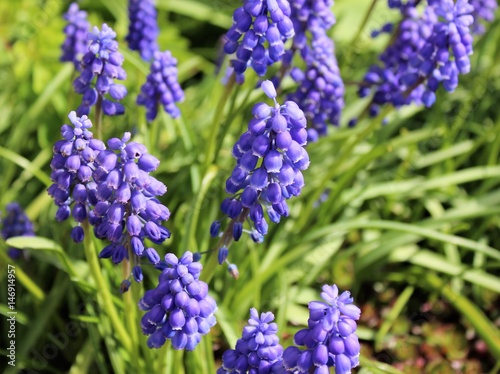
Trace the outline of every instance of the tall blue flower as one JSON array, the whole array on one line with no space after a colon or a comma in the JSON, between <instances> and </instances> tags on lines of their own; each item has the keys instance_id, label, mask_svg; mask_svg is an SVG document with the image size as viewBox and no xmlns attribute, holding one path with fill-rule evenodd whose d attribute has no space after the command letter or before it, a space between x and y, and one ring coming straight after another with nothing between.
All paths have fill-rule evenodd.
<instances>
[{"instance_id":1,"label":"tall blue flower","mask_svg":"<svg viewBox=\"0 0 500 374\"><path fill-rule=\"evenodd\" d=\"M224 262L227 255L227 249L233 240L239 240L243 231L243 224L249 217L253 227L250 233L253 241L260 242L269 229L264 213L265 209L270 220L278 224L282 216L288 216L289 211L286 199L299 195L304 185L303 170L307 169L310 163L308 154L304 147L307 142L306 119L303 112L295 102L287 101L281 106L276 100L276 91L272 81L264 81L261 86L265 94L275 102L273 106L263 103L256 104L253 108L254 118L248 123L248 131L244 132L233 147L233 155L238 162L226 182L226 192L233 196L222 201L221 211L231 219L221 239L219 251L219 262ZM220 221L212 223L211 236L217 236L220 228Z\"/></svg>"},{"instance_id":2,"label":"tall blue flower","mask_svg":"<svg viewBox=\"0 0 500 374\"><path fill-rule=\"evenodd\" d=\"M137 104L145 106L147 110L146 117L148 122L152 122L156 117L158 113L158 107L160 104L171 117L176 118L180 115L180 110L175 104L184 100L184 93L178 81L177 72L177 61L172 55L170 51L161 52L157 51L154 54L154 60L151 65L149 74L146 81L141 88L141 92L137 99Z\"/></svg>"},{"instance_id":3,"label":"tall blue flower","mask_svg":"<svg viewBox=\"0 0 500 374\"><path fill-rule=\"evenodd\" d=\"M147 258L151 264L157 265L160 261L158 253L151 247L146 248L146 239L159 245L171 236L169 230L162 226L162 222L169 219L170 211L156 198L166 193L166 186L149 174L159 166L159 160L148 153L144 145L134 142L129 142L131 134L126 132L121 139L113 138L108 140L108 149L103 142L94 138L90 129L93 123L85 116L77 117L75 111L69 115L72 125L63 125L61 129L63 140L56 142L51 166L52 170L51 178L54 183L47 190L59 208L55 216L58 221L66 220L71 214L78 223L73 229L71 235L75 242L81 242L84 237L84 231L80 224L86 219L93 226L96 237L111 241L98 255L102 258L111 258L115 264L127 259L133 264L132 275L137 282L141 282L143 278L140 263L141 256Z\"/></svg>"},{"instance_id":4,"label":"tall blue flower","mask_svg":"<svg viewBox=\"0 0 500 374\"><path fill-rule=\"evenodd\" d=\"M417 55L431 33L435 19L432 8L428 7L424 15L420 15L414 5L409 2L404 6L399 2L394 2L391 7L400 9L403 18L398 27L394 41L379 57L382 65L372 65L365 76L364 81L358 93L362 97L368 96L373 91L372 103L369 115L374 116L378 114L380 106L390 103L396 107L407 105L413 102L418 105L422 104L422 94L425 86L421 84L411 89L402 80L405 75L415 70L410 63L412 58ZM392 27L384 26L380 32L390 32ZM376 35L381 33L377 31Z\"/></svg>"},{"instance_id":5,"label":"tall blue flower","mask_svg":"<svg viewBox=\"0 0 500 374\"><path fill-rule=\"evenodd\" d=\"M274 321L274 315L270 312L266 312L259 315L256 309L252 308L250 311L250 318L247 325L243 329L242 337L237 342L234 350L232 349L225 351L222 357L222 367L218 369L217 374L234 374L238 373L261 374L272 374L285 373L282 361L283 347L279 344L278 329L277 325Z\"/></svg>"},{"instance_id":6,"label":"tall blue flower","mask_svg":"<svg viewBox=\"0 0 500 374\"><path fill-rule=\"evenodd\" d=\"M309 303L309 312L308 327L297 332L294 337L294 344L306 347L302 350L296 346L287 347L283 354L283 364L286 369L297 374L306 374L312 372L320 374L329 373L329 367L335 367L336 374L344 374L351 373L351 369L359 364L360 345L356 333L357 325L355 321L359 319L361 310L353 304L353 299L348 291L344 291L340 296L336 285L323 285L321 295L324 301L314 301Z\"/></svg>"},{"instance_id":7,"label":"tall blue flower","mask_svg":"<svg viewBox=\"0 0 500 374\"><path fill-rule=\"evenodd\" d=\"M334 44L328 34L329 30L335 23L335 17L331 9L333 5L333 0L290 0L291 10L291 18L295 32L291 49L286 51L280 75L273 79L278 82L289 72L291 76L298 84L296 91L289 95L288 99L297 103L304 112L308 121L308 141L315 141L321 135L325 135L327 131L327 123L338 125L344 104L344 86L337 63ZM304 63L292 64L297 53Z\"/></svg>"},{"instance_id":8,"label":"tall blue flower","mask_svg":"<svg viewBox=\"0 0 500 374\"><path fill-rule=\"evenodd\" d=\"M170 212L167 207L160 203L157 197L165 194L167 189L165 185L149 174L159 166L159 160L148 153L144 145L134 142L128 142L130 138L130 133L125 133L122 139L114 138L107 141L108 149L100 152L94 163L93 179L96 185L95 202L92 210L89 214L89 223L94 226L94 232L97 237L103 239L108 239L111 243L100 252L99 257L104 258L111 258L115 265L125 259L129 259L134 266L132 274L137 283L142 281L142 272L140 266L140 258L145 257L153 264L159 264L160 257L154 248L145 246L145 239L159 245L171 236L169 230L162 226L162 222L169 220Z\"/></svg>"},{"instance_id":9,"label":"tall blue flower","mask_svg":"<svg viewBox=\"0 0 500 374\"><path fill-rule=\"evenodd\" d=\"M103 113L110 116L124 114L124 107L121 103L113 101L107 98L108 93L112 99L119 101L123 99L127 93L125 86L114 83L114 79L123 80L126 78L126 73L122 66L124 60L123 56L118 50L118 44L115 39L116 33L106 24L102 24L102 31L95 27L93 31L88 33L87 38L90 42L87 53L83 56L81 64L81 75L74 80L73 85L76 93L83 94L82 103L76 111L79 116L88 115L92 106L101 100Z\"/></svg>"},{"instance_id":10,"label":"tall blue flower","mask_svg":"<svg viewBox=\"0 0 500 374\"><path fill-rule=\"evenodd\" d=\"M88 44L87 35L90 25L87 19L87 12L80 10L77 3L72 3L67 11L64 15L64 19L68 22L64 29L64 33L66 34L66 38L61 46L62 52L60 59L63 62L73 62L76 68L80 69L80 61L82 57L87 51Z\"/></svg>"},{"instance_id":11,"label":"tall blue flower","mask_svg":"<svg viewBox=\"0 0 500 374\"><path fill-rule=\"evenodd\" d=\"M292 14L291 18L294 24L296 35L294 38L294 44L296 45L305 43L306 39L308 38L307 33L312 32L319 29L328 30L335 24L336 20L331 8L335 5L333 0L290 0L290 4L292 7Z\"/></svg>"},{"instance_id":12,"label":"tall blue flower","mask_svg":"<svg viewBox=\"0 0 500 374\"><path fill-rule=\"evenodd\" d=\"M292 22L289 17L291 13L290 5L287 0L244 0L244 5L233 12L233 24L225 36L224 53L229 54L235 53L235 57L231 59L231 65L234 69L237 81L241 83L244 79L244 73L250 65L259 76L265 75L268 67L283 58L285 51L284 43L295 35Z\"/></svg>"},{"instance_id":13,"label":"tall blue flower","mask_svg":"<svg viewBox=\"0 0 500 374\"><path fill-rule=\"evenodd\" d=\"M5 217L0 217L0 221L2 224L2 231L1 231L3 239L6 240L12 237L21 236L34 236L33 224L32 223L18 203L14 202L7 205L6 208L6 213ZM9 248L7 252L11 258L16 259L20 257L21 253L20 249Z\"/></svg>"},{"instance_id":14,"label":"tall blue flower","mask_svg":"<svg viewBox=\"0 0 500 374\"><path fill-rule=\"evenodd\" d=\"M202 336L207 334L216 323L214 314L217 308L216 302L208 293L208 284L198 279L202 269L201 263L193 261L193 256L192 252L187 252L179 259L172 253L165 255L165 263L161 263L164 268L159 277L159 283L155 289L146 291L139 303L141 309L147 311L142 318L141 322L142 332L149 337L147 343L150 348L159 348L165 344L166 340L171 340L174 349L180 349L193 350L200 341Z\"/></svg>"},{"instance_id":15,"label":"tall blue flower","mask_svg":"<svg viewBox=\"0 0 500 374\"><path fill-rule=\"evenodd\" d=\"M388 5L400 10L404 18L396 31L396 37L394 41L381 56L382 66L372 66L367 74L359 91L360 96L366 96L374 90L373 103L370 109L370 115L377 115L381 105L389 103L397 107L414 103L418 105L423 104L428 107L432 106L436 99L435 92L441 84L446 91L452 91L457 87L459 75L468 73L470 69L470 56L472 52L472 42L471 29L473 22L473 14L474 8L465 0L431 0L422 13L415 9L419 2L408 1L407 3L393 2Z\"/></svg>"},{"instance_id":16,"label":"tall blue flower","mask_svg":"<svg viewBox=\"0 0 500 374\"><path fill-rule=\"evenodd\" d=\"M73 110L68 116L72 124L65 124L60 128L63 139L56 142L53 148L53 157L50 165L52 170L51 177L53 184L48 188L48 192L59 208L56 214L57 221L65 221L71 214L78 223L73 229L71 236L75 242L82 242L84 234L80 223L86 219L89 211L96 202L96 185L93 179L94 161L101 151L105 150L105 145L102 141L94 139L91 130L92 124L87 116L78 117Z\"/></svg>"},{"instance_id":17,"label":"tall blue flower","mask_svg":"<svg viewBox=\"0 0 500 374\"><path fill-rule=\"evenodd\" d=\"M147 61L151 60L158 49L157 39L159 32L157 21L157 12L153 0L129 0L128 12L129 16L129 26L128 33L126 40L131 50L139 51L142 58Z\"/></svg>"},{"instance_id":18,"label":"tall blue flower","mask_svg":"<svg viewBox=\"0 0 500 374\"><path fill-rule=\"evenodd\" d=\"M472 14L474 18L474 22L472 26L472 32L475 34L483 34L485 31L485 27L482 21L491 23L494 19L495 15L495 12L498 7L497 0L470 0L469 2L472 6L474 10Z\"/></svg>"}]
</instances>

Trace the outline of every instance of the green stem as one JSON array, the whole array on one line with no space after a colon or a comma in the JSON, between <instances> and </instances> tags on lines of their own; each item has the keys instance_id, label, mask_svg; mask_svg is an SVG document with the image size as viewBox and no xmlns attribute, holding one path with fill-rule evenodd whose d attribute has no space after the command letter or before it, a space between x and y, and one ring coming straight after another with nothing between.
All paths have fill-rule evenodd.
<instances>
[{"instance_id":1,"label":"green stem","mask_svg":"<svg viewBox=\"0 0 500 374\"><path fill-rule=\"evenodd\" d=\"M367 24L370 17L373 12L373 10L375 7L377 0L372 0L372 2L364 17L362 22L358 30L351 43L349 44L352 46L351 53L349 54L349 58L352 54L353 49L355 49L359 40L364 29Z\"/></svg>"},{"instance_id":2,"label":"green stem","mask_svg":"<svg viewBox=\"0 0 500 374\"><path fill-rule=\"evenodd\" d=\"M95 112L94 126L96 130L97 139L102 139L102 128L101 124L102 120L102 96L98 95Z\"/></svg>"},{"instance_id":3,"label":"green stem","mask_svg":"<svg viewBox=\"0 0 500 374\"><path fill-rule=\"evenodd\" d=\"M211 128L211 132L205 155L205 161L204 165L203 170L207 170L209 166L213 161L215 157L215 151L217 140L218 133L221 126L221 118L226 104L236 83L235 75L232 74L226 86L217 106Z\"/></svg>"},{"instance_id":4,"label":"green stem","mask_svg":"<svg viewBox=\"0 0 500 374\"><path fill-rule=\"evenodd\" d=\"M208 258L206 262L202 273L200 279L207 283L209 283L219 265L218 262L218 258L215 253L217 250L223 246L229 247L234 240L232 235L233 231L234 224L238 222L243 223L246 219L249 213L250 212L248 208L244 208L240 215L236 219L232 219L221 236L216 246L214 251L211 251L207 254ZM233 275L236 279L238 277Z\"/></svg>"},{"instance_id":5,"label":"green stem","mask_svg":"<svg viewBox=\"0 0 500 374\"><path fill-rule=\"evenodd\" d=\"M97 288L99 303L107 315L113 327L121 342L128 352L132 352L132 341L123 325L112 300L112 296L101 272L98 257L97 257L93 241L93 236L88 223L86 220L82 225L84 232L84 248L87 261L93 278ZM133 356L132 359L136 359Z\"/></svg>"},{"instance_id":6,"label":"green stem","mask_svg":"<svg viewBox=\"0 0 500 374\"><path fill-rule=\"evenodd\" d=\"M133 298L133 294L132 290L127 291L129 292L124 292L122 296L123 296L124 306L128 331L132 344L132 358L131 362L133 371L138 373L138 360L139 356L138 335L138 330L136 321L137 317L137 304ZM130 261L125 259L122 263L122 273L123 279L129 278L131 272ZM131 253L129 253L129 258L132 258Z\"/></svg>"},{"instance_id":7,"label":"green stem","mask_svg":"<svg viewBox=\"0 0 500 374\"><path fill-rule=\"evenodd\" d=\"M201 186L198 190L193 207L189 214L188 219L186 233L182 239L181 248L185 251L189 250L190 244L189 240L195 240L195 230L197 226L201 210L201 206L205 196L210 186L217 175L218 171L217 167L215 165L211 165L207 170L201 182Z\"/></svg>"},{"instance_id":8,"label":"green stem","mask_svg":"<svg viewBox=\"0 0 500 374\"><path fill-rule=\"evenodd\" d=\"M35 282L23 271L21 267L16 266L16 281L23 285L26 290L34 296L37 300L42 301L44 300L46 295L43 290L39 288ZM0 252L0 259L6 264L13 262L6 254L3 249Z\"/></svg>"}]
</instances>

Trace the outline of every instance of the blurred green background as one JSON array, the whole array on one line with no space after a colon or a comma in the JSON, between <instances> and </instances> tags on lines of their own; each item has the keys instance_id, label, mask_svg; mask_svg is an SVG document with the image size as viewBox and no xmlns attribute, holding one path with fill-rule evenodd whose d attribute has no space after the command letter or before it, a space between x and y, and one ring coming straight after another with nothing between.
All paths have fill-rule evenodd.
<instances>
[{"instance_id":1,"label":"blurred green background","mask_svg":"<svg viewBox=\"0 0 500 374\"><path fill-rule=\"evenodd\" d=\"M357 98L354 82L359 81L387 43L388 37L371 40L370 31L399 16L379 0L363 29L358 29L372 2L367 0L337 0L333 9L338 21L331 31L343 79L347 82L346 105L341 126L308 148L311 161L302 195L290 202L290 217L274 226L261 246L244 239L232 245L229 258L239 266L240 278L234 281L223 267L217 268L209 286L219 305L217 325L193 353L174 352L169 346L152 352L145 345L145 338L139 335L136 350L130 353L116 336L89 273L82 246L74 244L69 237L71 222L55 223L55 207L45 190L48 186L53 143L60 138L59 129L81 100L72 91L73 65L59 63L64 23L62 15L70 4L61 0L9 0L0 2L0 211L11 201L19 201L34 222L37 235L52 240L26 252L24 258L14 263L5 256L6 243L0 241L0 313L6 316L6 263L15 264L17 273L17 368L8 372L71 373L133 373L213 373L224 350L235 345L251 307L275 312L284 346L292 344L293 334L307 322L307 302L318 299L321 285L327 283L351 290L362 313L358 334L363 344L360 373L496 373L500 368L500 165L500 23L497 19L475 43L471 74L461 77L458 89L451 94L438 90L437 102L430 110L414 107L386 111L387 124L381 126L382 118L363 121L353 128L346 127L347 120L360 114L368 102ZM180 106L183 118L174 121L164 114L151 125L146 125L144 110L133 103L150 67L134 52L128 50L124 41L128 26L126 0L81 1L93 25L109 24L116 30L128 77L125 116L104 118L105 139L130 131L162 162L155 175L169 187L162 200L173 213L167 225L174 235L158 248L159 253L209 250L216 244L208 235L211 222L219 216L219 205L225 196L224 183L234 163L230 150L251 117L251 106L264 96L254 88L258 78L252 75L228 97L214 164L204 168L206 150L216 106L225 91L215 71L219 39L231 24L231 14L240 1L158 0L161 49L170 49L179 62L179 77L187 98ZM101 261L102 271L121 321L140 318L139 310L127 308L119 292L122 272L108 261ZM0 355L6 355L6 317L1 317ZM156 270L146 268L145 289L153 287L157 280ZM295 87L291 80L284 81L285 93Z\"/></svg>"}]
</instances>

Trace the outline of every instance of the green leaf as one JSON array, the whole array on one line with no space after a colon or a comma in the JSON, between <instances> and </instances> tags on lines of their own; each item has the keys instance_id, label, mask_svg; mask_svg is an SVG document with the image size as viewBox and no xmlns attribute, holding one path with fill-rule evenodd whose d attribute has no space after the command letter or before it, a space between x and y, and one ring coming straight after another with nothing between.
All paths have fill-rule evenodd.
<instances>
[{"instance_id":1,"label":"green leaf","mask_svg":"<svg viewBox=\"0 0 500 374\"><path fill-rule=\"evenodd\" d=\"M443 297L449 301L451 305L467 318L468 322L474 327L480 337L483 339L490 349L494 357L498 360L500 360L500 333L497 327L484 315L483 311L466 297L463 295L457 293L447 284L440 279L437 275L428 272L423 274L419 274L419 278L425 282L418 282L422 286L426 287L435 292L440 293Z\"/></svg>"},{"instance_id":2,"label":"green leaf","mask_svg":"<svg viewBox=\"0 0 500 374\"><path fill-rule=\"evenodd\" d=\"M11 247L22 249L29 249L34 250L54 252L59 260L63 268L70 276L71 280L80 286L85 292L90 292L96 288L80 278L80 274L76 270L74 265L69 257L58 244L51 240L43 237L31 236L19 236L10 238L6 242L6 244Z\"/></svg>"},{"instance_id":3,"label":"green leaf","mask_svg":"<svg viewBox=\"0 0 500 374\"><path fill-rule=\"evenodd\" d=\"M0 156L16 164L27 171L32 174L36 177L44 184L48 187L53 183L50 178L31 162L25 158L8 149L4 148L0 146Z\"/></svg>"},{"instance_id":4,"label":"green leaf","mask_svg":"<svg viewBox=\"0 0 500 374\"><path fill-rule=\"evenodd\" d=\"M231 26L232 22L231 16L220 11L220 10L210 6L203 2L188 0L158 0L157 5L158 9L168 10L200 21L207 22L213 25L221 27L223 29L227 29Z\"/></svg>"},{"instance_id":5,"label":"green leaf","mask_svg":"<svg viewBox=\"0 0 500 374\"><path fill-rule=\"evenodd\" d=\"M216 316L218 324L223 332L226 339L230 347L235 347L236 342L239 338L241 333L239 332L232 326L230 321L233 321L233 318L230 318L231 313L223 307L219 306L216 312Z\"/></svg>"},{"instance_id":6,"label":"green leaf","mask_svg":"<svg viewBox=\"0 0 500 374\"><path fill-rule=\"evenodd\" d=\"M389 312L385 317L382 324L376 334L375 339L375 349L379 352L382 348L383 339L384 339L394 323L403 310L406 305L413 294L414 290L414 286L407 286L403 292L399 296Z\"/></svg>"},{"instance_id":7,"label":"green leaf","mask_svg":"<svg viewBox=\"0 0 500 374\"><path fill-rule=\"evenodd\" d=\"M415 265L428 269L444 273L448 275L455 276L459 278L482 287L493 291L500 294L500 279L496 276L489 274L482 270L470 268L466 266L461 266L450 263L446 258L441 255L426 250L420 249L408 258L407 260Z\"/></svg>"},{"instance_id":8,"label":"green leaf","mask_svg":"<svg viewBox=\"0 0 500 374\"><path fill-rule=\"evenodd\" d=\"M62 248L58 244L51 240L43 237L29 236L19 236L10 238L6 241L7 245L15 248L24 249L28 248L35 250L46 250L58 252L62 252Z\"/></svg>"},{"instance_id":9,"label":"green leaf","mask_svg":"<svg viewBox=\"0 0 500 374\"><path fill-rule=\"evenodd\" d=\"M371 374L402 374L404 373L388 364L373 360L367 358L362 355L360 357L360 366L361 368L360 373L364 372Z\"/></svg>"}]
</instances>

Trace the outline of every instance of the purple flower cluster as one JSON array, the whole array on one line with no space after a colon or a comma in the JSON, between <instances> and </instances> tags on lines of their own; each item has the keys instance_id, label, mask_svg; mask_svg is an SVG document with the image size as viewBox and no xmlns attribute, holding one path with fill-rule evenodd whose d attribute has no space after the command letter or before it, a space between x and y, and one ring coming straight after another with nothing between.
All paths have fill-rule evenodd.
<instances>
[{"instance_id":1,"label":"purple flower cluster","mask_svg":"<svg viewBox=\"0 0 500 374\"><path fill-rule=\"evenodd\" d=\"M145 106L147 110L146 117L148 122L152 122L156 117L158 113L158 106L161 104L166 112L172 117L176 118L180 115L180 111L175 103L183 101L184 97L184 93L178 81L177 72L177 61L172 55L170 51L161 52L157 51L154 54L154 60L151 65L149 74L147 80L141 88L141 92L137 99L137 104Z\"/></svg>"},{"instance_id":2,"label":"purple flower cluster","mask_svg":"<svg viewBox=\"0 0 500 374\"><path fill-rule=\"evenodd\" d=\"M301 52L303 58L306 63L306 69L303 71L298 68L293 68L291 72L291 76L299 85L298 89L288 97L291 100L297 102L299 106L304 112L309 121L308 134L309 141L316 141L319 136L327 135L327 124L339 125L341 113L344 106L344 97L345 89L334 53L333 41L326 37L321 39L313 41L313 45L309 51L303 50Z\"/></svg>"},{"instance_id":3,"label":"purple flower cluster","mask_svg":"<svg viewBox=\"0 0 500 374\"><path fill-rule=\"evenodd\" d=\"M409 7L415 7L420 0L405 0L407 1L399 0L388 0L388 4L389 8L394 9L403 9Z\"/></svg>"},{"instance_id":4,"label":"purple flower cluster","mask_svg":"<svg viewBox=\"0 0 500 374\"><path fill-rule=\"evenodd\" d=\"M101 239L108 239L111 243L100 252L99 258L112 258L113 263L119 263L126 258L133 256L134 267L133 272L134 279L138 282L142 281L143 276L139 265L139 258L145 256L151 263L157 265L160 261L160 257L154 248L145 248L145 238L158 245L171 236L169 230L162 226L162 222L168 220L171 212L156 197L165 194L167 189L165 185L148 174L158 168L159 160L148 153L144 145L134 142L128 142L131 134L126 132L122 139L113 138L107 141L109 149L101 151L95 160L93 178L96 184L96 197L97 201L89 215L89 223L94 226L94 234Z\"/></svg>"},{"instance_id":5,"label":"purple flower cluster","mask_svg":"<svg viewBox=\"0 0 500 374\"><path fill-rule=\"evenodd\" d=\"M102 31L95 27L93 31L88 33L87 38L91 42L88 48L88 52L83 56L81 63L81 75L72 83L76 93L83 95L82 99L82 103L77 110L78 116L88 115L91 107L95 105L99 100L102 102L102 109L105 114L110 116L124 114L124 107L121 103L110 100L104 97L107 93L113 100L121 100L126 96L127 91L124 85L114 83L114 79L123 80L126 78L126 71L121 67L124 60L123 56L118 50L118 44L115 39L116 33L106 24L102 24Z\"/></svg>"},{"instance_id":6,"label":"purple flower cluster","mask_svg":"<svg viewBox=\"0 0 500 374\"><path fill-rule=\"evenodd\" d=\"M87 19L87 13L79 9L78 3L72 3L67 11L64 15L64 19L68 22L64 29L64 33L67 35L61 47L62 51L62 56L60 57L60 61L65 62L73 62L76 68L79 69L81 57L87 52L88 43L87 39L87 35L90 25Z\"/></svg>"},{"instance_id":7,"label":"purple flower cluster","mask_svg":"<svg viewBox=\"0 0 500 374\"><path fill-rule=\"evenodd\" d=\"M433 9L426 8L426 15L420 16L416 8L412 5L404 6L399 2L389 5L395 8L397 4L404 18L399 25L394 42L379 56L383 66L372 65L364 78L364 82L358 92L361 97L367 96L374 90L370 112L370 116L376 116L380 110L380 106L389 103L397 107L408 105L413 102L418 105L422 104L421 97L424 89L424 85L418 85L411 90L401 82L402 77L413 70L409 60L417 54L431 34L433 25L432 18L429 14ZM384 26L381 31L391 32L389 27Z\"/></svg>"},{"instance_id":8,"label":"purple flower cluster","mask_svg":"<svg viewBox=\"0 0 500 374\"><path fill-rule=\"evenodd\" d=\"M122 139L114 138L107 141L108 147L101 141L93 138L93 134L89 130L93 123L85 116L77 117L75 111L69 114L72 125L63 125L61 129L63 140L58 141L54 147L54 154L51 164L52 171L51 178L54 183L49 187L48 192L59 208L55 216L58 221L66 220L71 214L78 224L72 231L71 236L75 242L81 242L84 237L84 230L80 225L86 218L93 227L95 235L101 239L107 239L112 242L102 250L99 256L103 258L111 257L114 263L118 263L133 256L134 267L132 271L135 281L142 282L142 273L138 259L144 255L152 264L158 264L160 260L158 253L152 248L145 249L145 238L158 245L171 236L170 232L160 224L169 219L170 211L156 198L166 192L166 186L150 175L159 165L159 160L148 153L146 147L139 143L129 141L131 133L126 133Z\"/></svg>"},{"instance_id":9,"label":"purple flower cluster","mask_svg":"<svg viewBox=\"0 0 500 374\"><path fill-rule=\"evenodd\" d=\"M208 293L208 284L198 279L203 266L198 262L193 261L193 256L192 252L187 252L179 259L172 253L165 255L165 268L159 276L159 284L155 289L146 291L139 303L141 309L147 311L141 321L142 332L149 336L147 343L150 348L159 348L164 345L167 339L171 340L174 349L180 349L193 350L200 341L202 335L206 335L212 326L216 325L216 320L214 314L217 308L216 302Z\"/></svg>"},{"instance_id":10,"label":"purple flower cluster","mask_svg":"<svg viewBox=\"0 0 500 374\"><path fill-rule=\"evenodd\" d=\"M79 225L73 228L71 236L75 242L81 242L83 238L83 230L80 225L87 217L89 206L97 202L95 195L96 185L93 181L94 161L101 151L105 150L105 145L102 141L94 139L91 130L92 124L87 116L78 117L74 111L68 115L72 125L65 124L60 128L63 139L56 142L53 148L53 157L50 165L52 170L51 177L53 184L48 188L48 192L59 208L56 214L57 221L64 221L72 215Z\"/></svg>"},{"instance_id":11,"label":"purple flower cluster","mask_svg":"<svg viewBox=\"0 0 500 374\"><path fill-rule=\"evenodd\" d=\"M433 0L428 3L434 10L438 22L434 22L432 33L419 52L417 58L412 58L412 65L418 73L410 73L403 79L408 86L414 85L420 77L428 78L427 83L427 89L422 96L422 100L426 106L431 106L435 100L435 92L440 82L447 91L452 91L458 86L458 74L467 74L470 70L470 56L472 52L472 38L469 27L473 24L472 7L467 0L458 0L455 4L454 0ZM455 59L450 59L451 55Z\"/></svg>"},{"instance_id":12,"label":"purple flower cluster","mask_svg":"<svg viewBox=\"0 0 500 374\"><path fill-rule=\"evenodd\" d=\"M296 102L304 112L309 123L308 132L310 141L316 141L319 135L325 135L327 131L327 122L338 126L340 119L341 112L344 106L344 86L335 56L334 43L328 35L328 31L336 21L331 8L333 4L333 0L322 0L318 1L306 0L290 0L291 10L291 18L295 32L292 48L286 52L283 64L282 72L285 72L291 68L294 55L298 51L305 64L304 69L294 66L291 70L290 76L298 83L297 90L288 97L289 100Z\"/></svg>"},{"instance_id":13,"label":"purple flower cluster","mask_svg":"<svg viewBox=\"0 0 500 374\"><path fill-rule=\"evenodd\" d=\"M28 218L19 204L14 202L7 205L6 208L6 216L0 220L2 224L2 231L1 231L3 239L6 240L12 237L21 236L34 236L33 225L29 218ZM7 253L11 258L16 259L20 257L21 251L15 248L9 248Z\"/></svg>"},{"instance_id":14,"label":"purple flower cluster","mask_svg":"<svg viewBox=\"0 0 500 374\"><path fill-rule=\"evenodd\" d=\"M309 303L309 314L308 327L297 332L294 337L294 343L299 346L305 346L304 351L295 346L288 347L283 354L283 364L287 370L299 374L306 374L311 372L318 373L329 373L329 367L335 367L335 373L340 374L351 373L351 369L359 364L360 343L355 332L357 328L356 320L360 318L360 309L353 304L353 299L348 291L344 291L340 296L336 285L324 285L321 295L325 302L315 301Z\"/></svg>"},{"instance_id":15,"label":"purple flower cluster","mask_svg":"<svg viewBox=\"0 0 500 374\"><path fill-rule=\"evenodd\" d=\"M158 50L157 38L159 33L157 22L157 12L153 0L129 0L129 5L128 9L129 17L129 26L128 33L126 40L131 50L139 51L142 58L147 61L151 60L154 56L154 52Z\"/></svg>"},{"instance_id":16,"label":"purple flower cluster","mask_svg":"<svg viewBox=\"0 0 500 374\"><path fill-rule=\"evenodd\" d=\"M274 316L271 312L261 313L260 318L256 308L250 309L250 318L247 325L243 328L242 338L237 341L235 348L225 351L222 357L222 367L218 369L217 374L249 373L250 374L270 374L285 373L282 362L283 347L279 344L278 329L277 325L274 321Z\"/></svg>"},{"instance_id":17,"label":"purple flower cluster","mask_svg":"<svg viewBox=\"0 0 500 374\"><path fill-rule=\"evenodd\" d=\"M292 8L292 19L296 33L294 39L294 43L299 49L306 44L308 39L307 32L315 33L330 29L335 24L336 20L334 15L331 9L334 4L333 0L289 0Z\"/></svg>"},{"instance_id":18,"label":"purple flower cluster","mask_svg":"<svg viewBox=\"0 0 500 374\"><path fill-rule=\"evenodd\" d=\"M261 86L265 94L274 101L274 107L264 103L258 103L253 108L254 118L248 123L248 131L242 134L240 138L233 147L233 156L237 159L237 163L226 183L226 192L234 196L224 200L221 205L221 211L232 220L228 227L231 231L232 238L224 236L225 240L218 252L223 251L227 257L227 248L233 238L236 242L240 238L243 230L242 223L249 217L255 228L251 231L251 238L258 243L268 231L268 225L264 213L265 206L270 220L275 223L279 222L282 216L288 216L289 212L286 200L293 196L298 196L304 184L302 171L308 168L310 162L308 154L304 147L307 142L306 119L301 109L293 101L287 101L283 106L276 102L276 91L271 81L264 81ZM220 222L215 220L210 230L212 236L217 236L220 228ZM225 256L219 255L219 262L225 261Z\"/></svg>"},{"instance_id":19,"label":"purple flower cluster","mask_svg":"<svg viewBox=\"0 0 500 374\"><path fill-rule=\"evenodd\" d=\"M429 2L422 14L416 8L417 2L392 2L389 6L399 9L403 16L403 20L398 27L395 40L380 57L383 66L376 65L371 67L369 72L365 75L364 82L359 91L361 97L367 96L370 92L374 92L373 103L369 113L373 116L378 114L380 105L390 103L397 107L409 104L413 102L418 105L423 104L428 107L432 106L436 98L435 93L440 84L448 91L452 91L457 87L459 74L467 74L470 69L470 61L469 57L472 53L472 37L470 31L473 21L472 13L474 9L466 0L434 0Z\"/></svg>"},{"instance_id":20,"label":"purple flower cluster","mask_svg":"<svg viewBox=\"0 0 500 374\"><path fill-rule=\"evenodd\" d=\"M498 7L497 0L469 0L470 5L474 8L472 14L474 18L474 22L472 26L472 30L473 34L479 35L485 33L485 27L481 21L489 22L490 23L494 20L495 12Z\"/></svg>"},{"instance_id":21,"label":"purple flower cluster","mask_svg":"<svg viewBox=\"0 0 500 374\"><path fill-rule=\"evenodd\" d=\"M233 24L225 36L224 53L229 54L235 53L235 57L231 61L231 65L234 69L237 82L243 82L246 69L250 65L259 76L264 76L269 66L282 59L285 52L284 42L294 36L294 28L290 18L291 11L289 2L285 0L245 0L243 6L235 10L233 17Z\"/></svg>"}]
</instances>

